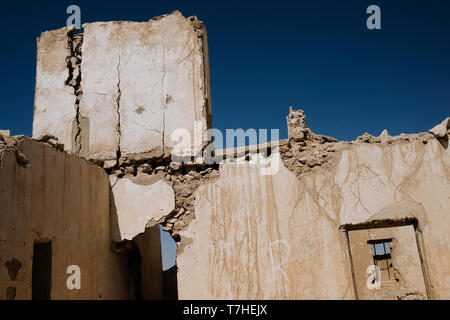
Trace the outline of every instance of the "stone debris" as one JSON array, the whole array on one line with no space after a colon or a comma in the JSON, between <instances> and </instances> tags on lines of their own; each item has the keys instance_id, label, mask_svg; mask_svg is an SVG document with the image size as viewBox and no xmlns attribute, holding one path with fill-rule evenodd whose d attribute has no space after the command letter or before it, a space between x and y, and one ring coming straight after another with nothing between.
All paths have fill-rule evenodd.
<instances>
[{"instance_id":1,"label":"stone debris","mask_svg":"<svg viewBox=\"0 0 450 320\"><path fill-rule=\"evenodd\" d=\"M19 143L19 142L25 137L21 135L17 136L2 135L4 134L0 133L0 166L1 168L2 153L5 152L12 152L15 154L17 163L22 166L24 167L28 167L29 163L24 154L17 147Z\"/></svg>"},{"instance_id":2,"label":"stone debris","mask_svg":"<svg viewBox=\"0 0 450 320\"><path fill-rule=\"evenodd\" d=\"M372 135L368 133L365 133L361 136L357 137L356 142L371 143L375 142L375 140L376 138Z\"/></svg>"},{"instance_id":3,"label":"stone debris","mask_svg":"<svg viewBox=\"0 0 450 320\"><path fill-rule=\"evenodd\" d=\"M116 175L120 180L130 176L144 175L154 180L164 180L170 183L173 189L175 196L175 209L158 221L162 226L164 231L169 232L176 241L180 241L179 232L187 227L187 226L195 217L195 191L204 182L213 180L219 176L219 170L218 165L194 164L182 164L173 162L169 162L161 158L159 159L146 160L145 162L121 162L121 166L117 170L113 171L104 167L106 171L110 174Z\"/></svg>"},{"instance_id":4,"label":"stone debris","mask_svg":"<svg viewBox=\"0 0 450 320\"><path fill-rule=\"evenodd\" d=\"M401 143L416 140L421 140L425 145L429 139L433 139L433 135L438 138L446 138L449 134L450 118L445 119L442 123L438 125L429 131L431 133L407 134L403 133L397 136L390 136L387 130L383 130L378 137L365 133L361 136L357 137L354 141L339 141L335 138L313 133L307 126L305 113L301 110L295 110L290 106L290 112L287 118L288 132L288 141L280 141L280 145L279 149L281 157L286 167L298 176L311 171L316 168L329 166L335 158L336 152L351 145L366 144L390 144Z\"/></svg>"},{"instance_id":5,"label":"stone debris","mask_svg":"<svg viewBox=\"0 0 450 320\"><path fill-rule=\"evenodd\" d=\"M434 127L428 131L430 133L434 135L435 137L440 138L447 138L447 141L450 134L450 117L447 117L446 119L439 124Z\"/></svg>"},{"instance_id":6,"label":"stone debris","mask_svg":"<svg viewBox=\"0 0 450 320\"><path fill-rule=\"evenodd\" d=\"M306 139L311 133L309 129L306 124L306 117L303 110L294 110L291 105L289 114L287 117L288 131L289 141L300 142Z\"/></svg>"},{"instance_id":7,"label":"stone debris","mask_svg":"<svg viewBox=\"0 0 450 320\"><path fill-rule=\"evenodd\" d=\"M64 151L64 144L60 144L57 137L56 137L52 135L45 135L40 138L36 140L39 142L41 142L56 148L61 151Z\"/></svg>"},{"instance_id":8,"label":"stone debris","mask_svg":"<svg viewBox=\"0 0 450 320\"><path fill-rule=\"evenodd\" d=\"M335 138L323 135L314 134L308 127L306 123L306 117L303 110L295 110L291 107L287 118L288 134L288 139L287 143L280 143L279 151L282 159L286 167L295 173L297 176L303 173L310 172L313 168L323 166L332 162L336 147L347 143L340 142Z\"/></svg>"},{"instance_id":9,"label":"stone debris","mask_svg":"<svg viewBox=\"0 0 450 320\"><path fill-rule=\"evenodd\" d=\"M175 204L176 208L163 224L163 230L170 232L176 241L180 241L179 232L187 227L190 222L195 218L195 192L200 185L207 182L213 181L219 177L219 171L218 166L213 166L207 167L204 165L193 165L186 167L181 167L180 169L171 171L172 180L172 184L175 194Z\"/></svg>"}]
</instances>

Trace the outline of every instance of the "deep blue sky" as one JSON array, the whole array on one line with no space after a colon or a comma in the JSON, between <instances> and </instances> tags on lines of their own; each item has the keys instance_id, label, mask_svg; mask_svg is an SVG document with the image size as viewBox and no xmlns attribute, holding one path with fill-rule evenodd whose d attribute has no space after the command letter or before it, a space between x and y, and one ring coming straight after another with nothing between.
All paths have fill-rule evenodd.
<instances>
[{"instance_id":1,"label":"deep blue sky","mask_svg":"<svg viewBox=\"0 0 450 320\"><path fill-rule=\"evenodd\" d=\"M305 110L308 124L313 131L345 140L352 140L365 132L379 134L385 127L392 134L426 131L450 114L450 0L391 0L387 1L345 0L276 1L266 4L261 1L112 1L14 1L2 2L0 24L2 32L0 56L1 75L0 80L0 129L11 129L13 133L31 135L35 77L36 38L42 31L60 28L66 24L66 7L71 4L80 5L83 22L118 20L146 21L153 17L179 9L185 16L196 15L205 22L209 38L213 112L213 127L223 130L227 128L279 128L281 139L287 136L285 117L290 105ZM373 3L381 7L382 30L371 31L366 28L366 8Z\"/></svg>"},{"instance_id":2,"label":"deep blue sky","mask_svg":"<svg viewBox=\"0 0 450 320\"><path fill-rule=\"evenodd\" d=\"M11 129L13 133L31 135L35 77L36 38L42 31L64 27L67 18L66 9L71 3L81 6L82 22L117 20L146 21L153 17L179 9L185 16L196 15L205 23L208 31L211 65L213 124L215 128L280 128L281 139L287 136L285 118L289 105L306 110L308 125L316 132L350 140L365 132L379 134L385 127L392 134L426 131L450 114L450 0L416 1L412 0L366 1L277 1L266 4L260 1L110 1L10 1L2 3L1 10L2 49L0 53L1 76L0 129ZM379 4L382 14L382 30L369 31L366 27L366 7L371 4Z\"/></svg>"}]
</instances>

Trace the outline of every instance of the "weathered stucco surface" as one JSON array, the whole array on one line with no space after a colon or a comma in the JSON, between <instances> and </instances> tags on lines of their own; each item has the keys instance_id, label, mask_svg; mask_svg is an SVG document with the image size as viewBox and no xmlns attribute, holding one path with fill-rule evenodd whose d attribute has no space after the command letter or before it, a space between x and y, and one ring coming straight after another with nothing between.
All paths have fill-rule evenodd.
<instances>
[{"instance_id":1,"label":"weathered stucco surface","mask_svg":"<svg viewBox=\"0 0 450 320\"><path fill-rule=\"evenodd\" d=\"M122 299L133 298L133 293L128 291L127 268L127 254L115 255L111 249L110 222L110 188L108 176L102 169L76 156L61 152L50 146L24 138L14 147L27 161L27 165L19 164L14 151L0 151L0 284L0 299L5 299L8 288L15 288L15 299L31 299L33 243L52 241L52 264L51 299ZM69 290L65 284L69 276L66 272L69 265L78 265L81 271L81 290ZM10 277L5 262L16 258L22 264L15 279Z\"/></svg>"},{"instance_id":2,"label":"weathered stucco surface","mask_svg":"<svg viewBox=\"0 0 450 320\"><path fill-rule=\"evenodd\" d=\"M127 177L120 179L114 176L110 176L112 188L112 207L117 216L118 226L120 237L114 241L131 240L136 236L145 231L146 226L152 226L156 224L165 216L171 213L175 206L175 199L173 190L170 184L163 180L151 181L155 178L145 175L141 175L138 177Z\"/></svg>"},{"instance_id":3,"label":"weathered stucco surface","mask_svg":"<svg viewBox=\"0 0 450 320\"><path fill-rule=\"evenodd\" d=\"M83 24L84 34L78 36L76 41L83 42L80 48L73 48L74 38L66 28L43 33L38 40L38 57L35 116L32 136L54 135L65 145L65 150L99 160L112 160L118 157L151 151L168 152L179 142L171 139L172 133L178 129L186 129L192 137L191 149L201 149L207 138L205 131L210 125L211 114L207 36L203 24L194 17L185 18L178 10L171 14L159 17L146 22L100 22ZM74 77L72 84L66 83L74 72L80 72L82 77ZM77 143L77 148L71 147Z\"/></svg>"},{"instance_id":4,"label":"weathered stucco surface","mask_svg":"<svg viewBox=\"0 0 450 320\"><path fill-rule=\"evenodd\" d=\"M119 27L119 23L111 22L105 23L83 24L84 32L82 50L83 56L83 60L81 64L81 75L82 73L81 86L83 89L83 95L80 104L80 113L81 117L87 119L89 129L86 133L86 128L81 128L81 134L87 134L86 142L89 145L82 147L87 157L96 157L104 159L116 159L120 134L119 129L119 121L118 102L120 98L119 93L119 76L118 71L120 66Z\"/></svg>"},{"instance_id":5,"label":"weathered stucco surface","mask_svg":"<svg viewBox=\"0 0 450 320\"><path fill-rule=\"evenodd\" d=\"M423 208L423 214L402 210L404 214L418 218L424 246L424 258L429 270L430 291L431 298L442 299L450 298L450 226L448 189L449 175L449 151L436 139L423 140L415 139L392 144L384 143L377 144L363 143L349 146L337 151L334 163L328 167L318 167L297 177L283 166L275 176L261 176L257 167L246 164L224 164L220 169L220 178L214 182L201 185L195 193L195 218L181 234L182 240L177 258L179 295L182 299L202 298L265 299L350 299L355 298L345 233L339 230L341 225L361 223L383 213L383 218L399 218L394 209L402 206L402 201L416 203Z\"/></svg>"},{"instance_id":6,"label":"weathered stucco surface","mask_svg":"<svg viewBox=\"0 0 450 320\"><path fill-rule=\"evenodd\" d=\"M75 104L76 100L73 90L70 86L66 85L66 81L69 77L69 70L66 59L70 54L68 28L62 28L58 30L43 32L37 40L37 55L36 78L33 129L33 138L38 139L46 135L52 135L58 137L60 143L64 144L66 150L71 150L72 146L72 139L73 125L75 124L76 112Z\"/></svg>"}]
</instances>

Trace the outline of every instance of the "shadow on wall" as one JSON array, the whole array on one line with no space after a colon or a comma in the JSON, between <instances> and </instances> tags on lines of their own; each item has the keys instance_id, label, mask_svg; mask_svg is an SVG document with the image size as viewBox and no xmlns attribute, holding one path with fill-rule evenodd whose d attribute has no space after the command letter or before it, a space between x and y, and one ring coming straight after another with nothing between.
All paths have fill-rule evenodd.
<instances>
[{"instance_id":1,"label":"shadow on wall","mask_svg":"<svg viewBox=\"0 0 450 320\"><path fill-rule=\"evenodd\" d=\"M178 300L177 279L177 265L174 265L174 266L167 270L163 271L163 299L166 300Z\"/></svg>"},{"instance_id":2,"label":"shadow on wall","mask_svg":"<svg viewBox=\"0 0 450 320\"><path fill-rule=\"evenodd\" d=\"M177 289L177 269L176 265L163 272L163 267L162 258L163 254L168 254L175 260L175 247L171 248L171 243L168 247L172 250L168 253L163 249L168 246L161 246L161 237L160 224L146 229L145 232L138 235L131 240L121 240L120 229L116 207L113 193L111 188L110 193L111 197L110 218L112 249L116 254L123 254L127 256L128 264L128 270L121 280L126 281L128 290L127 295L130 299L141 300L157 300L166 299L175 300L178 298ZM166 238L165 242L168 242Z\"/></svg>"}]
</instances>

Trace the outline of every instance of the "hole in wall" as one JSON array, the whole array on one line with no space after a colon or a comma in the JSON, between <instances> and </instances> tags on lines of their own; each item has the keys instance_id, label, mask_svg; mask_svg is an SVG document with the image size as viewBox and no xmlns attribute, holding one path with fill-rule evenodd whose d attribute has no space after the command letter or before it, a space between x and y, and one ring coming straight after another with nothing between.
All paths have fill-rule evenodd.
<instances>
[{"instance_id":1,"label":"hole in wall","mask_svg":"<svg viewBox=\"0 0 450 320\"><path fill-rule=\"evenodd\" d=\"M159 225L160 229L161 241L162 266L162 270L165 271L171 268L176 265L176 243L172 237L171 237L170 233L162 230L162 225Z\"/></svg>"},{"instance_id":2,"label":"hole in wall","mask_svg":"<svg viewBox=\"0 0 450 320\"><path fill-rule=\"evenodd\" d=\"M177 285L177 276L176 253L176 243L172 237L168 232L162 230L162 226L159 225L160 229L161 243L162 267L163 277L163 299L170 300L178 300Z\"/></svg>"}]
</instances>

